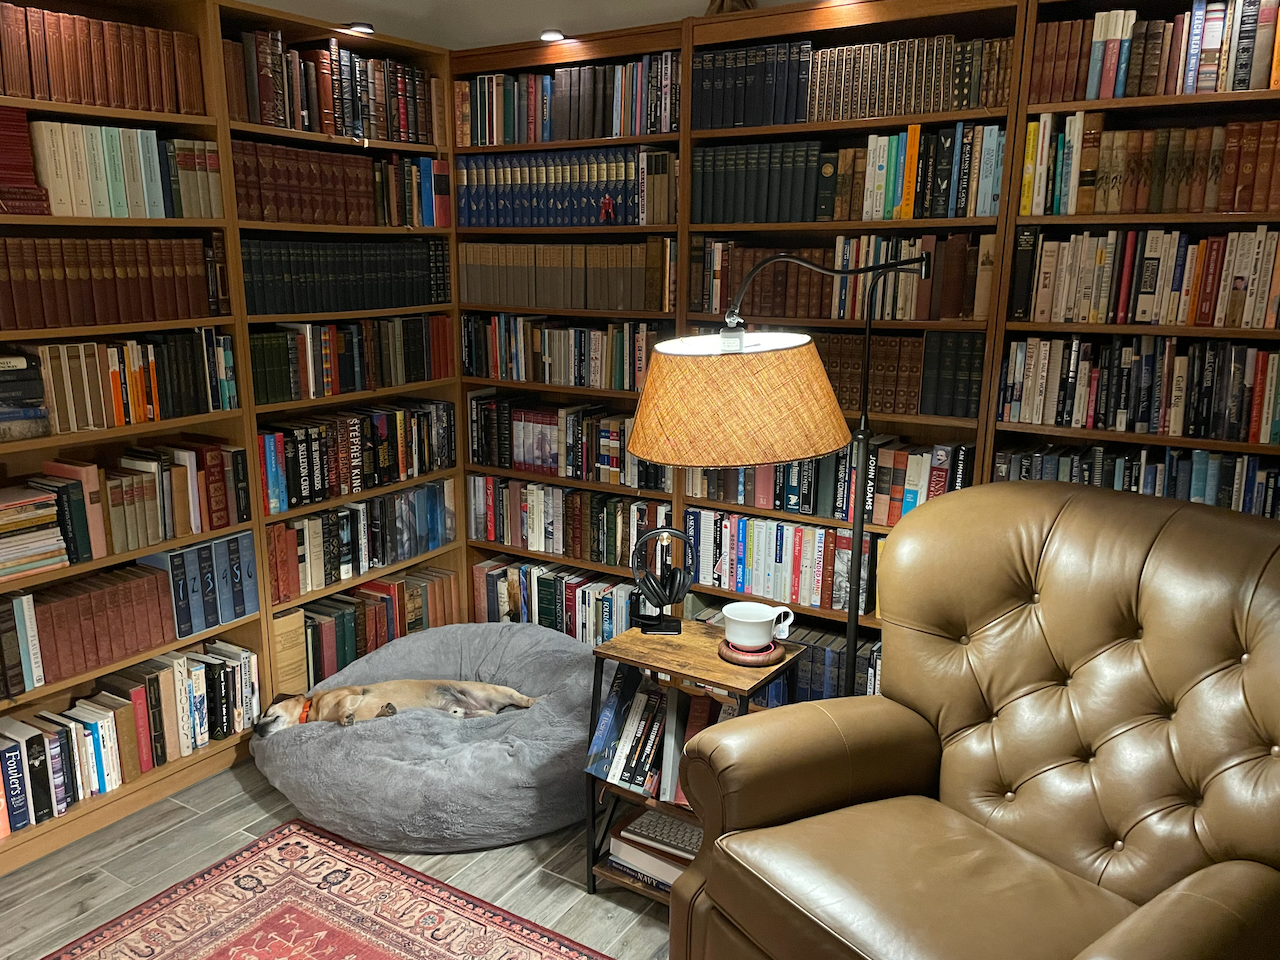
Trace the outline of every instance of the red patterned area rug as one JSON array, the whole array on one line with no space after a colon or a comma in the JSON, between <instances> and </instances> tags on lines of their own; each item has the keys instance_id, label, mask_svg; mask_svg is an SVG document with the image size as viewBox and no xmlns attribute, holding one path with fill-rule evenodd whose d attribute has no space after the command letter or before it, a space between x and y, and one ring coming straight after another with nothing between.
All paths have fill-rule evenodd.
<instances>
[{"instance_id":1,"label":"red patterned area rug","mask_svg":"<svg viewBox=\"0 0 1280 960\"><path fill-rule=\"evenodd\" d=\"M185 881L45 959L50 960L140 958L160 960L553 960L609 960L605 956L387 859L297 820L269 833L222 862Z\"/></svg>"}]
</instances>

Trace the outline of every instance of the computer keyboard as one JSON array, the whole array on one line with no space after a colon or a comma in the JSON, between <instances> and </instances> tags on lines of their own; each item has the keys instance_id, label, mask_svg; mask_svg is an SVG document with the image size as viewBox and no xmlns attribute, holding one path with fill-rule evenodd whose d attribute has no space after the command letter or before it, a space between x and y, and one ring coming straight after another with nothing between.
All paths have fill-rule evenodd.
<instances>
[{"instance_id":1,"label":"computer keyboard","mask_svg":"<svg viewBox=\"0 0 1280 960\"><path fill-rule=\"evenodd\" d=\"M699 825L649 809L620 832L622 837L657 848L675 856L691 860L701 847L703 832Z\"/></svg>"}]
</instances>

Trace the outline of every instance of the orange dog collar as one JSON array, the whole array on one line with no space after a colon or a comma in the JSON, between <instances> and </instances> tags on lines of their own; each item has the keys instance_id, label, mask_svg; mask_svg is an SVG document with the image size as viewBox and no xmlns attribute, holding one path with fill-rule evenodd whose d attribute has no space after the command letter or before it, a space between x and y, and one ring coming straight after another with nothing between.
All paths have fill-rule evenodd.
<instances>
[{"instance_id":1,"label":"orange dog collar","mask_svg":"<svg viewBox=\"0 0 1280 960\"><path fill-rule=\"evenodd\" d=\"M308 719L309 714L312 704L311 698L307 698L304 702L298 720L299 724L306 723Z\"/></svg>"}]
</instances>

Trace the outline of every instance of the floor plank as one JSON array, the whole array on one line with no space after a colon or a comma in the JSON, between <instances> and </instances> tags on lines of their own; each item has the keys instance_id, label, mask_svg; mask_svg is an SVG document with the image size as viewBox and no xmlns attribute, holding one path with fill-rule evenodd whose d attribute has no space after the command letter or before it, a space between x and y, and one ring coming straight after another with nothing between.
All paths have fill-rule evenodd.
<instances>
[{"instance_id":1,"label":"floor plank","mask_svg":"<svg viewBox=\"0 0 1280 960\"><path fill-rule=\"evenodd\" d=\"M619 935L618 940L604 951L616 960L668 960L669 940L669 909L660 903L652 903L647 911Z\"/></svg>"},{"instance_id":2,"label":"floor plank","mask_svg":"<svg viewBox=\"0 0 1280 960\"><path fill-rule=\"evenodd\" d=\"M26 943L41 938L57 939L67 930L64 941L92 929L96 924L84 925L86 916L105 903L132 892L129 885L100 868L94 868L64 883L42 892L37 910L32 903L17 906L0 917L0 927L4 932L5 947L13 958L40 956L27 950Z\"/></svg>"},{"instance_id":3,"label":"floor plank","mask_svg":"<svg viewBox=\"0 0 1280 960\"><path fill-rule=\"evenodd\" d=\"M573 884L543 869L537 869L494 901L495 905L538 925L550 928L579 900L586 895L584 887Z\"/></svg>"},{"instance_id":4,"label":"floor plank","mask_svg":"<svg viewBox=\"0 0 1280 960\"><path fill-rule=\"evenodd\" d=\"M597 888L597 893L580 899L556 921L555 930L562 935L601 952L605 952L616 943L638 916L646 911L652 902L645 897L606 883Z\"/></svg>"}]
</instances>

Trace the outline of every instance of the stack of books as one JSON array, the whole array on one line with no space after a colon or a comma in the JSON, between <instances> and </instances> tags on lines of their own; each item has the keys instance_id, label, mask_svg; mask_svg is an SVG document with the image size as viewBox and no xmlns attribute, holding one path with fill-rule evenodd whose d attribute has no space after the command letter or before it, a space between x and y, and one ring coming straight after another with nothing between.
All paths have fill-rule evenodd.
<instances>
[{"instance_id":1,"label":"stack of books","mask_svg":"<svg viewBox=\"0 0 1280 960\"><path fill-rule=\"evenodd\" d=\"M197 36L182 32L90 18L9 3L0 8L0 51L3 55L4 93L9 96L123 109L198 115L205 113L199 43Z\"/></svg>"},{"instance_id":2,"label":"stack of books","mask_svg":"<svg viewBox=\"0 0 1280 960\"><path fill-rule=\"evenodd\" d=\"M116 218L220 218L224 216L219 156L216 141L180 139L160 141L155 130L33 120L30 126L37 178L48 194L53 216Z\"/></svg>"},{"instance_id":3,"label":"stack of books","mask_svg":"<svg viewBox=\"0 0 1280 960\"><path fill-rule=\"evenodd\" d=\"M1274 56L1276 21L1273 4L1194 1L1191 9L1170 19L1141 20L1136 10L1117 9L1095 13L1092 20L1039 22L1032 47L1030 101L1037 103L1272 89L1280 79Z\"/></svg>"},{"instance_id":4,"label":"stack of books","mask_svg":"<svg viewBox=\"0 0 1280 960\"><path fill-rule=\"evenodd\" d=\"M353 138L430 144L434 142L433 130L441 121L435 114L443 108L440 81L418 67L390 59L366 58L340 46L334 38L285 47L280 30L243 32L239 41L223 39L222 48L229 111L232 120Z\"/></svg>"},{"instance_id":5,"label":"stack of books","mask_svg":"<svg viewBox=\"0 0 1280 960\"><path fill-rule=\"evenodd\" d=\"M48 191L37 182L31 140L26 111L11 107L0 107L0 135L7 147L0 156L0 203L6 214L45 216L52 214ZM4 19L0 13L0 23Z\"/></svg>"},{"instance_id":6,"label":"stack of books","mask_svg":"<svg viewBox=\"0 0 1280 960\"><path fill-rule=\"evenodd\" d=\"M622 817L610 827L608 866L635 880L662 892L669 893L672 884L690 864L701 843L702 831L700 827L655 810L636 809Z\"/></svg>"},{"instance_id":7,"label":"stack of books","mask_svg":"<svg viewBox=\"0 0 1280 960\"><path fill-rule=\"evenodd\" d=\"M0 836L65 815L76 803L117 790L153 770L187 756L209 743L250 729L260 714L260 702L257 654L223 640L212 640L189 650L164 654L97 679L98 692L74 701L66 711L42 710L22 721L12 716L0 717L0 774L4 788L0 806Z\"/></svg>"},{"instance_id":8,"label":"stack of books","mask_svg":"<svg viewBox=\"0 0 1280 960\"><path fill-rule=\"evenodd\" d=\"M58 498L54 490L28 484L0 489L0 582L66 566L71 561L62 531L64 525L59 515Z\"/></svg>"},{"instance_id":9,"label":"stack of books","mask_svg":"<svg viewBox=\"0 0 1280 960\"><path fill-rule=\"evenodd\" d=\"M39 356L0 350L0 441L9 441L47 435L50 430L48 411L45 405L45 384Z\"/></svg>"},{"instance_id":10,"label":"stack of books","mask_svg":"<svg viewBox=\"0 0 1280 960\"><path fill-rule=\"evenodd\" d=\"M474 604L473 622L537 623L594 646L609 640L630 628L632 600L636 588L633 580L603 575L575 568L571 561L565 564L515 559L504 554L475 564L472 568Z\"/></svg>"}]
</instances>

